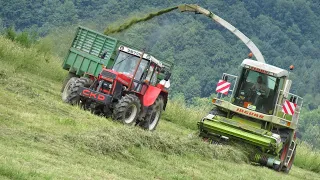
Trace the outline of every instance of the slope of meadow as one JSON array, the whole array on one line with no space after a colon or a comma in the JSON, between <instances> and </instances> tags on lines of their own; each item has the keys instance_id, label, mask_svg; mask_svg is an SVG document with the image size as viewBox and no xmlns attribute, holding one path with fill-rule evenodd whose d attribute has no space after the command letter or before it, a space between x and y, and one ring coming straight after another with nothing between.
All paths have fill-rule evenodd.
<instances>
[{"instance_id":1,"label":"slope of meadow","mask_svg":"<svg viewBox=\"0 0 320 180\"><path fill-rule=\"evenodd\" d=\"M196 134L196 121L207 112L189 109L178 103L171 102L159 125L158 129L154 132L145 131L138 128L124 126L111 120L95 116L87 112L63 103L60 99L60 89L63 78L66 74L61 68L61 60L43 52L38 48L24 48L5 39L0 37L0 163L0 179L291 179L320 179L319 170L319 154L314 152L312 158L317 164L312 168L305 167L316 172L305 170L294 165L290 174L278 173L265 167L250 165L246 153L240 147L227 145L212 145L201 141ZM311 149L305 148L303 152L309 152ZM305 160L310 153L305 153Z\"/></svg>"}]
</instances>

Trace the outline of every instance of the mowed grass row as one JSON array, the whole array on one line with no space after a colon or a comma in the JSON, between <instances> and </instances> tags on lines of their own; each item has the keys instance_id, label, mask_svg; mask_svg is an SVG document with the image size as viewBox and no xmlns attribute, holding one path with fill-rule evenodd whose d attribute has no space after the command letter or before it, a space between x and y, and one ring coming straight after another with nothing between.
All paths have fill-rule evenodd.
<instances>
[{"instance_id":1,"label":"mowed grass row","mask_svg":"<svg viewBox=\"0 0 320 180\"><path fill-rule=\"evenodd\" d=\"M42 61L41 55L34 49L27 49L21 48L10 42L0 38L0 52L4 52L2 48L7 48L5 53L0 54L0 173L0 179L268 179L272 178L291 179L317 179L320 175L294 167L292 172L288 175L277 173L265 167L256 167L248 164L247 155L239 148L230 146L212 145L202 142L197 136L195 130L197 118L191 108L179 111L178 104L169 104L172 108L163 117L169 121L162 119L157 130L153 132L144 131L139 128L128 127L104 118L95 116L87 112L60 102L60 86L65 72L58 70L60 66L59 60L52 57L52 61ZM19 57L26 57L30 58L27 62L32 63L24 67L21 59L15 60ZM44 67L51 66L44 71L38 67ZM3 60L7 57L11 57L11 61ZM180 112L175 115L174 107ZM50 74L51 70L55 72L51 78ZM36 69L32 64L39 63ZM6 47L6 42L10 48Z\"/></svg>"},{"instance_id":2,"label":"mowed grass row","mask_svg":"<svg viewBox=\"0 0 320 180\"><path fill-rule=\"evenodd\" d=\"M12 74L7 70L1 69L2 74L0 97L0 149L2 153L0 160L2 164L0 168L0 174L14 179L43 178L79 178L83 177L94 178L110 177L121 178L128 177L132 178L147 179L158 173L160 177L171 179L175 177L185 178L192 177L189 173L173 167L177 163L175 159L179 161L188 161L190 155L190 162L182 165L188 167L195 159L210 160L218 159L245 164L246 158L242 152L229 146L215 146L204 143L188 129L181 128L169 122L162 121L157 131L150 132L137 128L128 127L104 118L95 116L90 113L68 105L61 102L59 90L61 84L42 78L38 79L36 75L26 73L22 74ZM74 166L80 166L86 170L80 170ZM96 175L94 171L101 171L100 175ZM95 158L99 162L91 163ZM170 168L166 167L168 161ZM174 130L169 132L165 129Z\"/></svg>"}]
</instances>

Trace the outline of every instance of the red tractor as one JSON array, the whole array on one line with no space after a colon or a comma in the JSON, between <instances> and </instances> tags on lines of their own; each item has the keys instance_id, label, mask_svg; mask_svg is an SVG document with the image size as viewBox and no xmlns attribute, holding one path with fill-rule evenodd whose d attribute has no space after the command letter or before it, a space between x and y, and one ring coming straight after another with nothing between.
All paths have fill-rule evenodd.
<instances>
[{"instance_id":1,"label":"red tractor","mask_svg":"<svg viewBox=\"0 0 320 180\"><path fill-rule=\"evenodd\" d=\"M84 109L89 110L95 114L107 117L111 117L115 120L122 122L129 125L138 125L147 130L154 130L159 122L162 111L166 107L168 96L167 88L171 85L169 79L172 73L166 72L162 63L153 57L143 52L137 51L124 46L120 46L118 53L113 65L110 69L104 67L99 75L97 76L87 74L86 77L77 78L74 82L70 84L65 101L73 105L79 105ZM161 80L159 80L158 74L165 74L165 77Z\"/></svg>"}]
</instances>

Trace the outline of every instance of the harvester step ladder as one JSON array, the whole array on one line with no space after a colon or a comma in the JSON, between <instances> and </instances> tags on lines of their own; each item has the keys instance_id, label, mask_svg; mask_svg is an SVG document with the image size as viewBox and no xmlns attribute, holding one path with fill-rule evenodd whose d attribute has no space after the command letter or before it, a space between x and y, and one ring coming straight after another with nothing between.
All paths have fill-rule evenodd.
<instances>
[{"instance_id":1,"label":"harvester step ladder","mask_svg":"<svg viewBox=\"0 0 320 180\"><path fill-rule=\"evenodd\" d=\"M296 145L295 141L292 141L289 147L287 156L285 160L285 166L287 166L291 159L295 148L296 146Z\"/></svg>"}]
</instances>

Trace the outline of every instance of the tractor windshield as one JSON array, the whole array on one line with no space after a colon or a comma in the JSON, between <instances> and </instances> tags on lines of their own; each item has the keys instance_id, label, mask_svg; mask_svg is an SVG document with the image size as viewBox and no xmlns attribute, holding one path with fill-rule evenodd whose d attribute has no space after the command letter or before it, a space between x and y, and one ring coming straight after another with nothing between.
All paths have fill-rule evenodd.
<instances>
[{"instance_id":1,"label":"tractor windshield","mask_svg":"<svg viewBox=\"0 0 320 180\"><path fill-rule=\"evenodd\" d=\"M235 93L235 97L234 104L248 109L266 114L273 114L273 110L275 106L277 96L277 92L280 80L280 78L278 78L244 68L241 75L239 82L238 87Z\"/></svg>"},{"instance_id":2,"label":"tractor windshield","mask_svg":"<svg viewBox=\"0 0 320 180\"><path fill-rule=\"evenodd\" d=\"M116 71L127 75L132 78L132 77L134 74L135 69L139 61L140 57L120 51L119 53L112 69ZM138 68L136 75L134 79L139 81L145 69L148 64L148 61L144 59L143 58Z\"/></svg>"}]
</instances>

